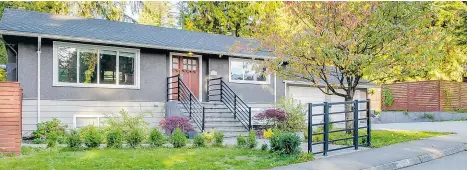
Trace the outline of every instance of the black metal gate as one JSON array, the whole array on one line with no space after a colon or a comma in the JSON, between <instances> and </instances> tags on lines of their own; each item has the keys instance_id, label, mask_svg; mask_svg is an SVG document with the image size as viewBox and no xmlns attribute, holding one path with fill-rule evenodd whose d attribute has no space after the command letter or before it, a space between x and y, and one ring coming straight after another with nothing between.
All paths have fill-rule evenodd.
<instances>
[{"instance_id":1,"label":"black metal gate","mask_svg":"<svg viewBox=\"0 0 467 170\"><path fill-rule=\"evenodd\" d=\"M371 146L371 131L370 108L370 100L364 100L360 101L356 100L355 101L330 103L326 102L319 104L308 103L308 152L312 152L314 154L322 154L326 156L328 152L350 148L357 150L359 146ZM351 119L344 118L343 120L336 120L334 121L330 120L330 115L341 114L345 114L347 113L353 113L353 118ZM348 122L352 122L352 128L345 127L333 129L333 124L342 123L346 124ZM323 146L322 150L317 152L313 152L312 145L321 145ZM313 114L313 108L317 107L323 107L323 111L315 114ZM319 116L323 116L323 120L318 123L313 122L313 117L317 117ZM330 108L333 106L340 106L344 109L330 112ZM359 104L363 103L366 103L366 109L359 109ZM330 143L334 146L337 146L346 145L341 147L328 148ZM345 107L351 104L351 110L346 111ZM358 124L360 121L364 122L364 126ZM358 116L363 112L365 116ZM350 134L346 133L350 131ZM352 142L348 141L352 139Z\"/></svg>"}]
</instances>

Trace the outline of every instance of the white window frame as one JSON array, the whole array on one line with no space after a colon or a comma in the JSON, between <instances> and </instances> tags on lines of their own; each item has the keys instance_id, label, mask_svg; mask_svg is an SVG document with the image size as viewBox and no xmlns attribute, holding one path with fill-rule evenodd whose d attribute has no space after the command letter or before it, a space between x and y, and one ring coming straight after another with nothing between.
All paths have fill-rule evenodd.
<instances>
[{"instance_id":1,"label":"white window frame","mask_svg":"<svg viewBox=\"0 0 467 170\"><path fill-rule=\"evenodd\" d=\"M112 88L135 89L140 89L140 49L127 48L115 47L98 45L94 45L74 43L62 42L58 41L54 41L53 44L53 85L58 87L62 86L71 87L87 87L108 88ZM100 67L100 60L98 60L98 66L96 69L98 73L97 76L97 80L98 84L79 83L79 73L77 72L77 83L61 82L58 81L58 60L57 51L58 47L86 48L91 48L96 49L98 53L97 55L99 56L100 51L104 50L115 51L117 52L116 65L117 75L116 84L99 84L100 79L99 75ZM119 85L119 52L124 52L135 53L135 68L134 72L135 76L134 75L135 80L134 85ZM79 56L77 56L78 60L77 61L78 63L77 68L79 68Z\"/></svg>"},{"instance_id":2,"label":"white window frame","mask_svg":"<svg viewBox=\"0 0 467 170\"><path fill-rule=\"evenodd\" d=\"M229 75L228 73L229 78L229 82L235 83L250 84L270 84L270 74L266 75L266 81L257 81L239 80L232 80L231 63L233 61L250 62L257 63L260 61L252 59L247 59L235 58L229 57Z\"/></svg>"},{"instance_id":3,"label":"white window frame","mask_svg":"<svg viewBox=\"0 0 467 170\"><path fill-rule=\"evenodd\" d=\"M101 126L101 122L100 119L103 118L108 117L105 115L73 115L73 128L76 129L77 127L77 118L96 118L97 120L97 125L95 126L99 127Z\"/></svg>"}]
</instances>

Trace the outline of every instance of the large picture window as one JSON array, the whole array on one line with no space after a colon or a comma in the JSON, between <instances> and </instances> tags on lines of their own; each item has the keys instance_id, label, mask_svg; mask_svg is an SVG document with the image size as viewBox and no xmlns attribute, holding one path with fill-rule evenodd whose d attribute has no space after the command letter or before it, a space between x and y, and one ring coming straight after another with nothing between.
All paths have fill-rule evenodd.
<instances>
[{"instance_id":1,"label":"large picture window","mask_svg":"<svg viewBox=\"0 0 467 170\"><path fill-rule=\"evenodd\" d=\"M245 83L264 84L268 84L269 82L269 75L266 75L265 70L266 72L265 68L259 66L258 61L245 59L240 59L230 58L229 64L230 76L230 82Z\"/></svg>"},{"instance_id":2,"label":"large picture window","mask_svg":"<svg viewBox=\"0 0 467 170\"><path fill-rule=\"evenodd\" d=\"M90 87L126 88L139 88L139 50L133 49L122 48L102 46L89 45L70 43L54 42L54 86L67 86Z\"/></svg>"}]
</instances>

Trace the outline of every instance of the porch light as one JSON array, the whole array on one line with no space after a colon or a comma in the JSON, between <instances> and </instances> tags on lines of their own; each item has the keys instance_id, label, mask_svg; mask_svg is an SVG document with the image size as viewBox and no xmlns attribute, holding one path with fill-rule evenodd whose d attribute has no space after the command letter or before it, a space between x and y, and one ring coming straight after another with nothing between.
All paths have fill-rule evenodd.
<instances>
[{"instance_id":1,"label":"porch light","mask_svg":"<svg viewBox=\"0 0 467 170\"><path fill-rule=\"evenodd\" d=\"M195 55L191 52L188 52L187 55L191 57L191 56Z\"/></svg>"}]
</instances>

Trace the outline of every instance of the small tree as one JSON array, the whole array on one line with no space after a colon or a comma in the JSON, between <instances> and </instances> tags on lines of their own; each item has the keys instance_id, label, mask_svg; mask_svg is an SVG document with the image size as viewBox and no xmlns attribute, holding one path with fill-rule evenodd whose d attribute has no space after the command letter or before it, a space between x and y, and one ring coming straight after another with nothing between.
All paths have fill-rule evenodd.
<instances>
[{"instance_id":1,"label":"small tree","mask_svg":"<svg viewBox=\"0 0 467 170\"><path fill-rule=\"evenodd\" d=\"M309 82L327 95L335 95L345 98L345 101L352 101L358 86L363 83L367 83L364 78L370 81L381 82L391 80L399 76L414 77L426 74L424 68L439 63L432 60L438 51L434 47L438 45L437 40L443 37L430 27L429 3L421 2L412 3L406 2L288 2L283 11L267 17L255 38L261 41L261 47L250 48L251 45L243 45L251 50L270 49L277 57L264 62L268 69L285 79ZM346 119L352 119L353 113L346 113ZM352 128L352 122L347 122L347 128ZM351 110L351 105L346 105L346 111Z\"/></svg>"}]
</instances>

